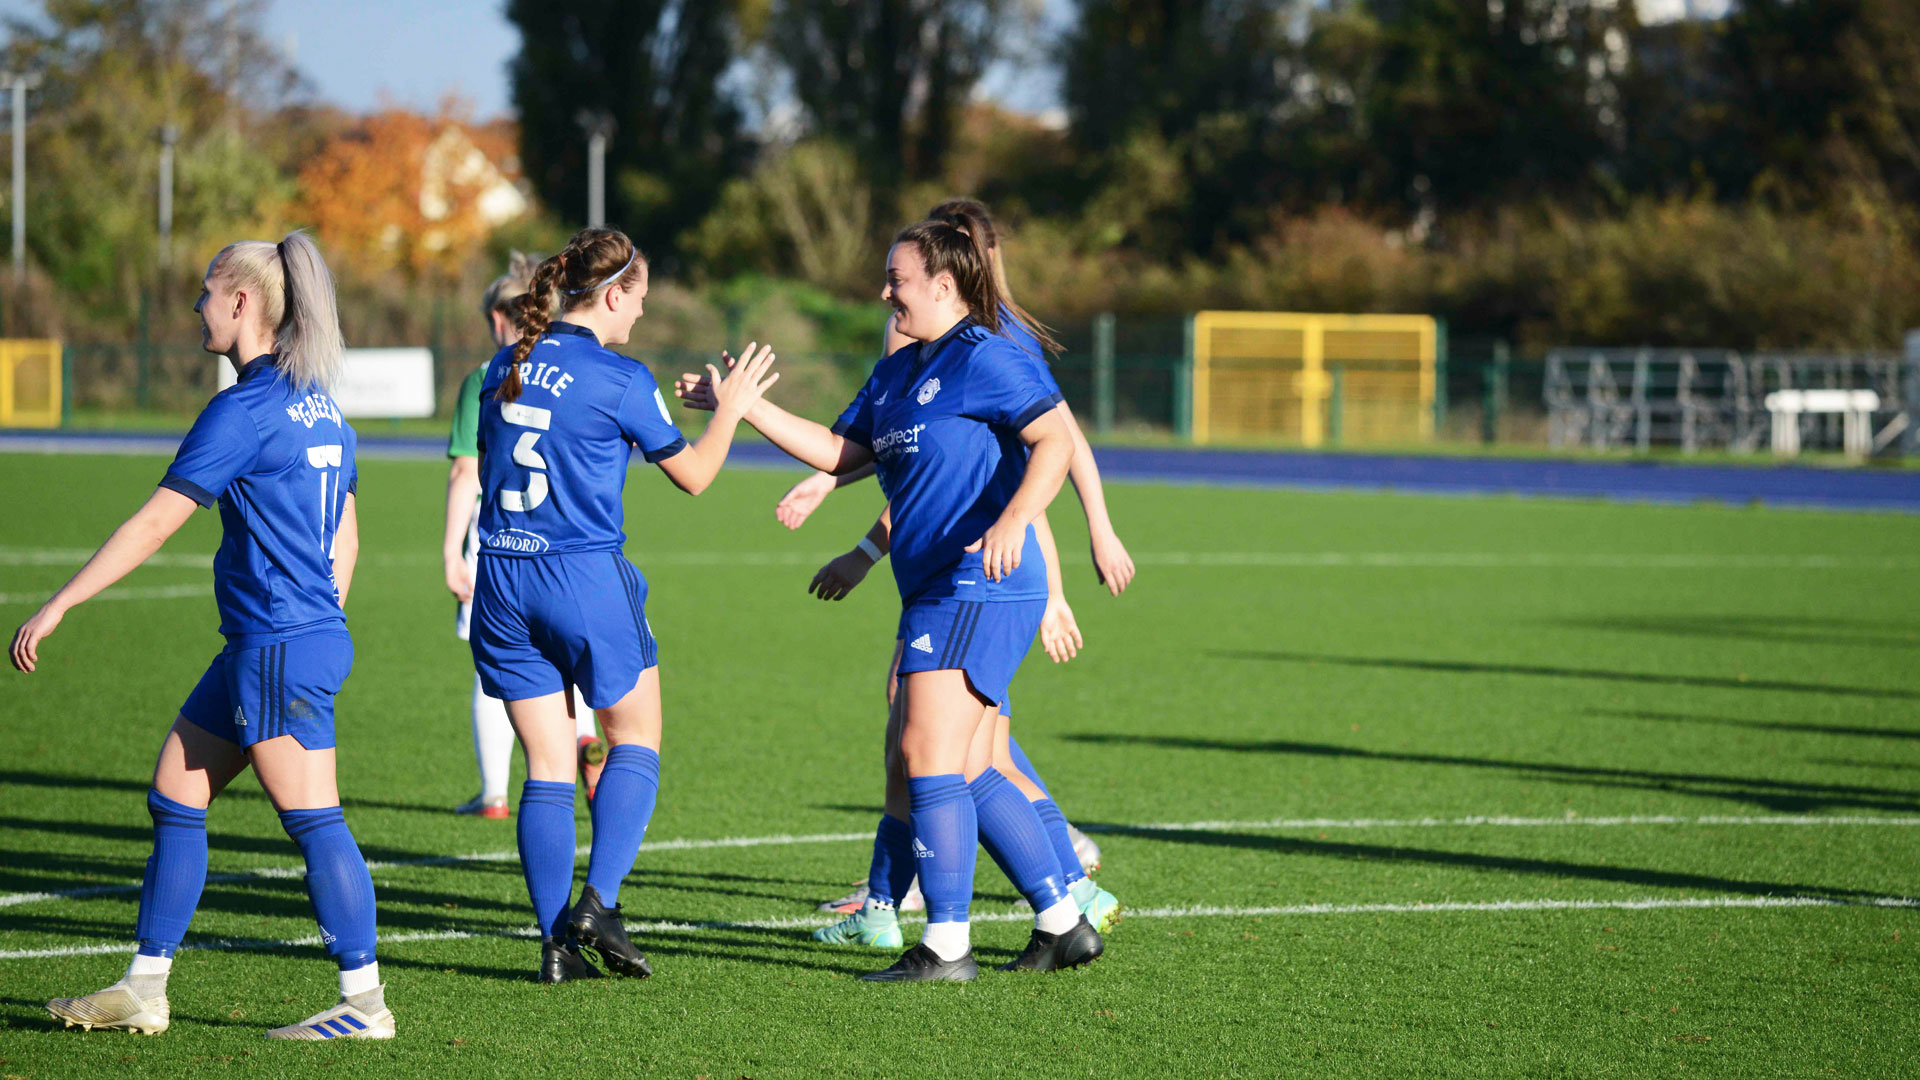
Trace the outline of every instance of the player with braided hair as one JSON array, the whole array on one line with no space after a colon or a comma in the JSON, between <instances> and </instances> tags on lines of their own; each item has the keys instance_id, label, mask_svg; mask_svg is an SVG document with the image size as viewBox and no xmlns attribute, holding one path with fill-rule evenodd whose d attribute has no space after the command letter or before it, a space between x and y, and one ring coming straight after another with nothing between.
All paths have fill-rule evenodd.
<instances>
[{"instance_id":1,"label":"player with braided hair","mask_svg":"<svg viewBox=\"0 0 1920 1080\"><path fill-rule=\"evenodd\" d=\"M600 975L579 950L590 949L615 973L646 978L652 967L626 935L618 899L623 878L632 869L654 808L660 775L661 703L655 636L645 614L648 582L624 556L623 488L634 448L683 490L696 496L713 482L724 463L740 418L776 379L771 348L749 346L735 372L723 380L710 365L717 405L706 431L690 445L672 422L654 379L644 366L612 350L628 340L648 292L648 263L630 239L616 229L591 228L577 233L561 252L539 264L511 311L518 339L495 355L483 380L478 436L481 509L470 644L484 691L504 701L528 763L516 832L525 878L543 942L539 978L548 983ZM585 886L571 905L575 850L576 731L565 706L568 686L578 686L611 744L591 811L593 834Z\"/></svg>"},{"instance_id":2,"label":"player with braided hair","mask_svg":"<svg viewBox=\"0 0 1920 1080\"><path fill-rule=\"evenodd\" d=\"M443 536L443 563L446 585L458 603L455 622L456 636L463 642L469 639L473 585L479 555L478 516L480 497L478 432L481 386L489 365L481 364L466 376L459 388L448 441L449 470ZM470 699L471 729L481 786L477 796L456 808L455 813L493 819L510 817L507 793L514 733L502 701L487 694L476 673ZM511 254L507 271L488 285L479 306L497 350L518 339L512 312L514 302L528 291L536 262L517 250ZM569 709L575 720L580 775L590 804L604 762L605 744L596 734L593 716L574 688L569 694Z\"/></svg>"}]
</instances>

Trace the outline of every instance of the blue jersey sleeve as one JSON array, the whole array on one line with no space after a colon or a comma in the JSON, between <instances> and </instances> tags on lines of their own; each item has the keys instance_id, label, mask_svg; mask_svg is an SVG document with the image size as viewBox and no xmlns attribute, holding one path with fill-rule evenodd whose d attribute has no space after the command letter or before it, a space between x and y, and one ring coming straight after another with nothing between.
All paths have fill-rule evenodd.
<instances>
[{"instance_id":1,"label":"blue jersey sleeve","mask_svg":"<svg viewBox=\"0 0 1920 1080\"><path fill-rule=\"evenodd\" d=\"M1020 430L1056 406L1061 399L1051 379L1040 375L1036 368L1038 361L1005 339L996 339L969 356L964 414L990 424Z\"/></svg>"},{"instance_id":2,"label":"blue jersey sleeve","mask_svg":"<svg viewBox=\"0 0 1920 1080\"><path fill-rule=\"evenodd\" d=\"M873 439L873 413L871 400L876 377L872 374L830 429L833 433L859 445L870 447Z\"/></svg>"},{"instance_id":3,"label":"blue jersey sleeve","mask_svg":"<svg viewBox=\"0 0 1920 1080\"><path fill-rule=\"evenodd\" d=\"M673 422L656 382L648 370L636 362L636 369L620 404L617 418L621 432L628 440L639 447L648 463L656 463L678 454L687 444L683 435Z\"/></svg>"},{"instance_id":4,"label":"blue jersey sleeve","mask_svg":"<svg viewBox=\"0 0 1920 1080\"><path fill-rule=\"evenodd\" d=\"M185 438L160 485L187 496L204 507L212 507L232 482L252 469L262 448L259 431L247 409L232 396L223 394L215 397L201 414Z\"/></svg>"}]
</instances>

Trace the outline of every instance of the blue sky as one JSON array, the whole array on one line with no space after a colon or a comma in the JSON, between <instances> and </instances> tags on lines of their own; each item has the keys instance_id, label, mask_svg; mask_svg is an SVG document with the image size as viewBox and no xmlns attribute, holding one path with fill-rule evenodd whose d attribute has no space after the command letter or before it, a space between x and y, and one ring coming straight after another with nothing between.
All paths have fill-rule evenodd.
<instances>
[{"instance_id":1,"label":"blue sky","mask_svg":"<svg viewBox=\"0 0 1920 1080\"><path fill-rule=\"evenodd\" d=\"M271 0L267 5L267 33L291 55L319 98L360 112L388 103L430 111L447 93L455 93L473 103L482 118L509 113L506 66L518 48L518 35L504 17L502 0ZM1020 111L1037 114L1059 105L1058 74L1047 65L1030 56L1022 62L1001 62L988 71L981 87L982 94ZM1690 15L1711 17L1726 14L1730 0L1639 0L1643 20L1658 21ZM1071 17L1067 0L1037 0L1051 29ZM31 17L42 9L35 0L0 0L0 15Z\"/></svg>"},{"instance_id":2,"label":"blue sky","mask_svg":"<svg viewBox=\"0 0 1920 1080\"><path fill-rule=\"evenodd\" d=\"M318 98L361 112L388 103L430 111L447 93L455 93L473 103L482 118L510 112L506 67L518 48L519 35L505 18L500 0L271 0L267 5L267 35L290 54ZM1050 70L1037 72L1003 64L989 74L983 89L993 97L1025 111L1040 112L1056 102L1058 82ZM43 8L36 0L0 0L0 15L31 18ZM1061 7L1059 0L1045 0L1050 9Z\"/></svg>"}]
</instances>

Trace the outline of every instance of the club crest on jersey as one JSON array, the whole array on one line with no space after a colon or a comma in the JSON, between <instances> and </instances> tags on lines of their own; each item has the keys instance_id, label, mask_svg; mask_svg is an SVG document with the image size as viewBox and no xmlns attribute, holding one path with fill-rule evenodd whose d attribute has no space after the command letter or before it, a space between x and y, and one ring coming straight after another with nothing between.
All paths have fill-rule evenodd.
<instances>
[{"instance_id":1,"label":"club crest on jersey","mask_svg":"<svg viewBox=\"0 0 1920 1080\"><path fill-rule=\"evenodd\" d=\"M921 385L916 396L917 402L922 405L929 404L941 389L941 381L937 378L931 378Z\"/></svg>"}]
</instances>

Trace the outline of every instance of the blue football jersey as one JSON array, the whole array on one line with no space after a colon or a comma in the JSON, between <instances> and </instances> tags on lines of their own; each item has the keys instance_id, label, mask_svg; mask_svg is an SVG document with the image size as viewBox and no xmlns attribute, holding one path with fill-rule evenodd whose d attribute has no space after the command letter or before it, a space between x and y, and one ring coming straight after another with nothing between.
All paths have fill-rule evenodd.
<instances>
[{"instance_id":1,"label":"blue football jersey","mask_svg":"<svg viewBox=\"0 0 1920 1080\"><path fill-rule=\"evenodd\" d=\"M490 364L481 390L479 436L482 505L478 522L482 553L519 556L588 551L620 551L625 543L622 496L633 446L653 463L678 454L687 444L671 417L656 382L644 365L603 347L590 329L555 321L520 367L522 390L518 400L504 403L494 397L512 361L512 346L503 349Z\"/></svg>"},{"instance_id":2,"label":"blue football jersey","mask_svg":"<svg viewBox=\"0 0 1920 1080\"><path fill-rule=\"evenodd\" d=\"M1018 432L1059 403L1059 394L1036 374L1037 361L1010 339L965 318L937 342L908 344L882 360L832 430L874 450L880 482L892 506L893 524L890 557L903 603L952 597L970 601L1045 599L1047 571L1031 526L1028 530L1020 568L997 583L986 578L979 552L964 552L998 519L1025 476L1026 454Z\"/></svg>"},{"instance_id":3,"label":"blue football jersey","mask_svg":"<svg viewBox=\"0 0 1920 1080\"><path fill-rule=\"evenodd\" d=\"M182 443L161 484L221 512L223 535L214 563L216 601L221 614L220 632L241 648L253 648L345 624L333 571L334 543L346 497L357 488L356 435L325 391L298 389L268 355L247 363L234 385L218 393L204 409Z\"/></svg>"}]
</instances>

